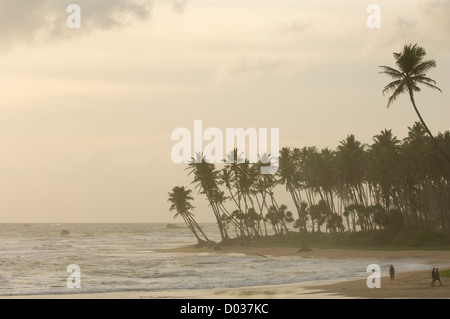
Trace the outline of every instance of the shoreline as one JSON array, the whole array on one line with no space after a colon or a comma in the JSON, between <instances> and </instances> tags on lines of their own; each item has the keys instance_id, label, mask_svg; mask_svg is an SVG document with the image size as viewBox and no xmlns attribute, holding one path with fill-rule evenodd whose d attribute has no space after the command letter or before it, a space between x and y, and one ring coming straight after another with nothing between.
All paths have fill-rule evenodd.
<instances>
[{"instance_id":1,"label":"shoreline","mask_svg":"<svg viewBox=\"0 0 450 319\"><path fill-rule=\"evenodd\" d=\"M450 298L450 278L441 277L442 287L437 283L436 287L431 287L431 267L439 267L441 272L446 269L450 269L450 251L403 250L395 251L368 250L328 249L315 249L300 252L298 248L280 247L224 246L219 251L207 247L197 248L192 245L183 247L154 250L158 252L194 254L243 254L264 257L273 257L280 258L285 257L352 260L382 260L389 264L391 260L411 262L430 266L430 270L410 271L397 273L393 282L389 279L386 273L382 272L381 281L381 288L369 289L366 284L366 278L352 279L347 278L317 282L304 282L275 285L256 286L233 288L183 289L159 291L123 291L117 292L83 293L7 296L0 296L0 299L181 299L331 299L348 299L373 298L388 299L392 298L421 299Z\"/></svg>"},{"instance_id":2,"label":"shoreline","mask_svg":"<svg viewBox=\"0 0 450 319\"><path fill-rule=\"evenodd\" d=\"M169 249L159 251L178 253L215 253L219 254L236 253L266 257L288 257L347 260L381 260L389 264L396 262L410 262L430 266L429 270L397 272L393 281L391 281L388 274L382 271L381 282L381 288L368 289L366 282L367 278L351 279L338 279L328 282L312 283L308 282L293 284L305 290L302 294L308 294L310 298L323 298L319 296L338 298L412 298L416 299L443 298L450 298L450 278L441 277L442 287L437 283L435 287L431 287L431 268L438 267L441 272L450 268L450 251L446 250L364 250L338 249L312 249L308 251L301 251L297 248L283 247L224 246L219 251L204 247L198 249L194 245ZM284 296L284 291L279 292Z\"/></svg>"},{"instance_id":3,"label":"shoreline","mask_svg":"<svg viewBox=\"0 0 450 319\"><path fill-rule=\"evenodd\" d=\"M206 247L202 247L198 248L193 245L163 249L156 249L155 252L180 253L200 253L223 254L241 254L265 257L291 257L308 258L339 259L343 260L348 259L362 259L366 260L375 259L406 259L421 260L425 264L435 265L438 267L450 266L450 250L399 250L341 249L332 249L312 248L308 251L300 251L299 248L291 247L268 247L246 246L239 246L235 245L229 246L224 246L217 250Z\"/></svg>"}]
</instances>

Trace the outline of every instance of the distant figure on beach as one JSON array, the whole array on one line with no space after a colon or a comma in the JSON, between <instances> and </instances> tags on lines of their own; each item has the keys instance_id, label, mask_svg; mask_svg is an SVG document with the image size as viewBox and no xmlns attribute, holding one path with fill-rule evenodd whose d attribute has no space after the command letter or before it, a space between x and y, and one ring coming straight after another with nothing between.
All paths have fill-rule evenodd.
<instances>
[{"instance_id":1,"label":"distant figure on beach","mask_svg":"<svg viewBox=\"0 0 450 319\"><path fill-rule=\"evenodd\" d=\"M439 282L442 287L442 284L440 278L440 274L438 268L436 268L435 273L435 281L439 281Z\"/></svg>"},{"instance_id":2,"label":"distant figure on beach","mask_svg":"<svg viewBox=\"0 0 450 319\"><path fill-rule=\"evenodd\" d=\"M389 269L390 279L390 280L394 280L395 273L395 269L392 264Z\"/></svg>"},{"instance_id":3,"label":"distant figure on beach","mask_svg":"<svg viewBox=\"0 0 450 319\"><path fill-rule=\"evenodd\" d=\"M436 276L436 270L437 269L433 268L432 272L431 276L432 274L432 279L431 286L433 287L435 286Z\"/></svg>"}]
</instances>

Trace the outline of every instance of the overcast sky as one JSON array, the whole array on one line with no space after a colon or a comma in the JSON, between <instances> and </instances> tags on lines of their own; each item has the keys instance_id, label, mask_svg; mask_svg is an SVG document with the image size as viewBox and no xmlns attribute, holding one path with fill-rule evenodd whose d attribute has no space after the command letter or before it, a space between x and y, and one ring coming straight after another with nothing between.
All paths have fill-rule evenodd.
<instances>
[{"instance_id":1,"label":"overcast sky","mask_svg":"<svg viewBox=\"0 0 450 319\"><path fill-rule=\"evenodd\" d=\"M450 54L450 1L270 0L159 0L149 1L127 0L0 0L0 222L172 222L172 213L168 212L167 193L176 185L190 186L183 164L174 164L169 156L175 142L169 140L173 129L184 126L193 132L193 120L203 120L203 128L279 128L281 146L301 147L305 146L334 147L351 132L363 143L370 143L373 136L388 127L399 139L404 138L417 118L406 95L401 97L388 110L381 90L390 79L379 73L379 65L394 65L392 52L400 52L404 44L417 43L427 49L428 57L437 60L437 67L427 75L436 80L443 93L424 88L416 100L424 118L433 133L449 130ZM66 8L72 2L81 6L81 29L68 29ZM366 7L373 2L381 7L381 29L368 29ZM202 195L196 195L194 204L198 221L214 221ZM280 194L281 201L292 207L292 203L286 194Z\"/></svg>"}]
</instances>

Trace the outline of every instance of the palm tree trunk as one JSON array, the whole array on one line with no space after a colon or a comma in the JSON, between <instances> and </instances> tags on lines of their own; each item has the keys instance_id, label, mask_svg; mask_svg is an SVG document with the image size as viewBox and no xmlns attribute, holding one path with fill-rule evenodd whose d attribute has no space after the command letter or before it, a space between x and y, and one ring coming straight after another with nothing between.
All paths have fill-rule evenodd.
<instances>
[{"instance_id":1,"label":"palm tree trunk","mask_svg":"<svg viewBox=\"0 0 450 319\"><path fill-rule=\"evenodd\" d=\"M220 233L222 241L226 241L228 239L228 235L226 233L222 224L220 213L220 209L217 207L215 202L208 193L207 195L207 198L213 211L216 218L217 223Z\"/></svg>"},{"instance_id":2,"label":"palm tree trunk","mask_svg":"<svg viewBox=\"0 0 450 319\"><path fill-rule=\"evenodd\" d=\"M198 224L195 220L195 219L190 216L186 217L190 220L191 220L192 225L196 228L198 229L198 230L204 237L207 242L210 242L209 238L206 235Z\"/></svg>"},{"instance_id":3,"label":"palm tree trunk","mask_svg":"<svg viewBox=\"0 0 450 319\"><path fill-rule=\"evenodd\" d=\"M450 157L440 146L435 139L433 135L425 123L421 115L416 106L414 98L412 89L409 86L408 88L410 99L415 110L421 122L429 135L436 146L448 161L449 163L450 161Z\"/></svg>"},{"instance_id":4,"label":"palm tree trunk","mask_svg":"<svg viewBox=\"0 0 450 319\"><path fill-rule=\"evenodd\" d=\"M188 228L189 228L196 238L199 244L203 243L202 242L202 241L195 230L195 229L191 223L191 221L187 218L186 214L181 214Z\"/></svg>"},{"instance_id":5,"label":"palm tree trunk","mask_svg":"<svg viewBox=\"0 0 450 319\"><path fill-rule=\"evenodd\" d=\"M228 184L226 188L228 189L229 193L230 194L232 199L236 205L239 210L239 211L243 213L242 209L241 208L240 201L239 204L235 198L234 194L233 194L230 186Z\"/></svg>"},{"instance_id":6,"label":"palm tree trunk","mask_svg":"<svg viewBox=\"0 0 450 319\"><path fill-rule=\"evenodd\" d=\"M266 201L266 192L265 190L263 194L262 192L262 202L260 208L260 216L263 223L265 234L266 237L267 235L267 228L266 223L264 219L263 211ZM258 205L259 207L259 203L258 201ZM261 232L262 234L262 231Z\"/></svg>"},{"instance_id":7,"label":"palm tree trunk","mask_svg":"<svg viewBox=\"0 0 450 319\"><path fill-rule=\"evenodd\" d=\"M351 231L350 224L350 213L346 218L347 225L348 231Z\"/></svg>"}]
</instances>

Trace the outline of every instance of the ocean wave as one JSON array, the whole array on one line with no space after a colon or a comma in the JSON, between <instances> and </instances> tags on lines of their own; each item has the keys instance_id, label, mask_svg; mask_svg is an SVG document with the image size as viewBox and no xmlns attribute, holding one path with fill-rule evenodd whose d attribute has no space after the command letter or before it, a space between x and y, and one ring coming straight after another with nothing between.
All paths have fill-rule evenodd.
<instances>
[{"instance_id":1,"label":"ocean wave","mask_svg":"<svg viewBox=\"0 0 450 319\"><path fill-rule=\"evenodd\" d=\"M177 247L195 244L193 236L180 231L179 233L164 229L165 225L119 225L83 224L57 225L69 229L73 235L63 239L59 235L50 236L48 226L44 224L33 224L33 227L22 227L0 224L0 230L3 240L0 245L0 295L53 294L110 292L142 290L152 291L174 289L226 288L276 284L344 278L364 277L368 263L364 261L349 261L296 258L264 258L236 253L230 254L218 254L213 252L199 253L163 253L153 250L166 247ZM78 264L81 268L81 290L66 289L65 281L69 274L65 271L70 264ZM400 271L428 269L425 265L398 262L396 269ZM58 233L57 228L51 225L52 233ZM384 270L386 263L380 263ZM370 263L377 263L371 259Z\"/></svg>"}]
</instances>

